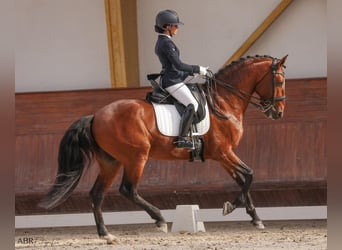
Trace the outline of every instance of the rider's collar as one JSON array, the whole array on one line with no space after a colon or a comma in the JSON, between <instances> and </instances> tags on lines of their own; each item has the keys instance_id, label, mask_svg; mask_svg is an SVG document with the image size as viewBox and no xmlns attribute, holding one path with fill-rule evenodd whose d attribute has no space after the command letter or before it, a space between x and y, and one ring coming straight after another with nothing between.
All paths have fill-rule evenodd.
<instances>
[{"instance_id":1,"label":"rider's collar","mask_svg":"<svg viewBox=\"0 0 342 250\"><path fill-rule=\"evenodd\" d=\"M160 33L162 34L158 34L161 36L165 36L171 39L171 36L166 34Z\"/></svg>"}]
</instances>

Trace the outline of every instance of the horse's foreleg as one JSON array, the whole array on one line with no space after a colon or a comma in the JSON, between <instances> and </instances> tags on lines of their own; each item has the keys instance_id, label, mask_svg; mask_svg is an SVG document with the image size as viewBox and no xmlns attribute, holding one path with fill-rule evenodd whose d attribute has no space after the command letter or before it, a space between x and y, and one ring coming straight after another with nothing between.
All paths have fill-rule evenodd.
<instances>
[{"instance_id":1,"label":"horse's foreleg","mask_svg":"<svg viewBox=\"0 0 342 250\"><path fill-rule=\"evenodd\" d=\"M232 177L242 189L242 190L238 196L234 201L233 203L228 202L224 203L223 214L225 215L230 213L236 208L242 205L246 205L246 209L249 204L248 199L249 188L253 179L253 171L244 164L239 165L235 163L231 163L229 166L228 170ZM251 206L254 204L250 204Z\"/></svg>"},{"instance_id":2,"label":"horse's foreleg","mask_svg":"<svg viewBox=\"0 0 342 250\"><path fill-rule=\"evenodd\" d=\"M112 184L115 177L117 173L120 168L120 163L112 161L112 164L105 164L105 161L98 160L100 167L100 172L90 192L90 196L92 204L92 208L99 237L106 239L108 244L113 244L117 242L116 237L110 234L105 226L102 214L102 209L101 209L104 197L104 195L108 190Z\"/></svg>"},{"instance_id":3,"label":"horse's foreleg","mask_svg":"<svg viewBox=\"0 0 342 250\"><path fill-rule=\"evenodd\" d=\"M119 190L121 194L143 209L156 221L156 224L159 229L164 232L167 232L167 225L159 209L146 201L139 195L136 189L136 186L131 183L128 179L125 173L124 174L121 185Z\"/></svg>"},{"instance_id":4,"label":"horse's foreleg","mask_svg":"<svg viewBox=\"0 0 342 250\"><path fill-rule=\"evenodd\" d=\"M257 214L251 197L250 192L247 193L246 206L246 212L251 216L253 225L257 227L259 229L263 229L265 228L262 221L261 220Z\"/></svg>"},{"instance_id":5,"label":"horse's foreleg","mask_svg":"<svg viewBox=\"0 0 342 250\"><path fill-rule=\"evenodd\" d=\"M251 216L253 225L260 229L264 229L264 226L258 215L257 215L255 207L252 200L251 195L249 191L253 178L253 172L247 165L240 161L241 165L235 168L234 167L234 171L232 175L233 179L238 183L238 185L242 187L242 191L238 197L236 199L233 204L237 206L241 205L245 205L246 209L246 212ZM245 167L240 167L243 166ZM244 169L245 171L242 170Z\"/></svg>"},{"instance_id":6,"label":"horse's foreleg","mask_svg":"<svg viewBox=\"0 0 342 250\"><path fill-rule=\"evenodd\" d=\"M234 161L228 160L230 161L225 161L225 167L231 175L232 177L242 189L242 190L238 197L234 201L233 203L227 202L224 203L223 214L226 215L230 213L237 207L244 205L246 208L246 212L251 216L253 225L261 229L265 227L257 214L249 191L251 184L253 180L253 170L251 169L237 157L233 154L232 154Z\"/></svg>"}]
</instances>

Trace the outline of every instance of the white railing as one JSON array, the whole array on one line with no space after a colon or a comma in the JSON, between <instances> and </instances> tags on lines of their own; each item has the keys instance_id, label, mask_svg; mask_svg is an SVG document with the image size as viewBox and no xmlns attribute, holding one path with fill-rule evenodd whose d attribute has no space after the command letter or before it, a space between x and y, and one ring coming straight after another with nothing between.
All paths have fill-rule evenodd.
<instances>
[{"instance_id":1,"label":"white railing","mask_svg":"<svg viewBox=\"0 0 342 250\"><path fill-rule=\"evenodd\" d=\"M69 214L47 215L39 215L15 216L15 228L35 228L56 227L79 226L88 226L95 225L94 219L92 213L82 213L80 214ZM257 208L258 215L263 221L276 220L300 220L323 219L327 219L327 206L308 206L304 207L275 207ZM235 221L250 221L251 219L246 213L245 208L236 208L231 214L224 216L222 214L222 209L198 209L197 205L182 205L183 206L191 206L190 212L185 216L193 216L196 223L197 222L212 222ZM107 212L103 213L104 218L106 225L127 224L139 224L154 223L154 222L145 211L130 211L126 212ZM176 210L161 210L161 212L167 222L175 223Z\"/></svg>"}]
</instances>

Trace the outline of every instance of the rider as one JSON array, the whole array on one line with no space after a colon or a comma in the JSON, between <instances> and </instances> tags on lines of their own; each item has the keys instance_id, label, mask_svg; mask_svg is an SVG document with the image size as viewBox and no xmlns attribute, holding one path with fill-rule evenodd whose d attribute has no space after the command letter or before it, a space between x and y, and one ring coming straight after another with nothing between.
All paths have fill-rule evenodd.
<instances>
[{"instance_id":1,"label":"rider","mask_svg":"<svg viewBox=\"0 0 342 250\"><path fill-rule=\"evenodd\" d=\"M163 10L158 13L156 17L155 31L159 34L155 47L155 51L162 65L161 85L171 95L186 107L181 117L178 140L176 142L178 148L193 148L192 141L187 138L193 119L193 117L198 108L198 103L192 94L189 88L185 85L184 80L190 75L198 74L203 75L207 75L207 68L197 65L191 65L183 63L179 58L180 54L179 50L173 41L171 40L172 36L176 35L179 27L179 25L184 25L179 19L178 14L173 10Z\"/></svg>"}]
</instances>

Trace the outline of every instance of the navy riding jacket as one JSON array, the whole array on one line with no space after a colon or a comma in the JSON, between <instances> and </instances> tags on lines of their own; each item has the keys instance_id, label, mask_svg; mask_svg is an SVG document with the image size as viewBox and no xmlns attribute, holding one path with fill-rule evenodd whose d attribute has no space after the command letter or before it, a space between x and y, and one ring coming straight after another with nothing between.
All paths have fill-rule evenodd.
<instances>
[{"instance_id":1,"label":"navy riding jacket","mask_svg":"<svg viewBox=\"0 0 342 250\"><path fill-rule=\"evenodd\" d=\"M198 65L191 65L181 62L180 58L180 54L179 50L172 40L166 35L159 35L155 47L155 51L162 65L162 78L161 82L164 89L178 83L183 82L189 75L193 75L195 73L199 73L200 69Z\"/></svg>"}]
</instances>

